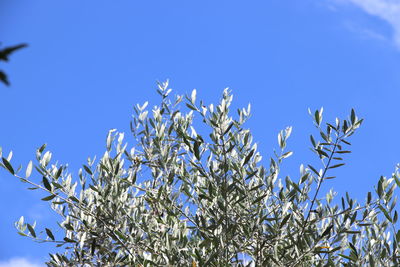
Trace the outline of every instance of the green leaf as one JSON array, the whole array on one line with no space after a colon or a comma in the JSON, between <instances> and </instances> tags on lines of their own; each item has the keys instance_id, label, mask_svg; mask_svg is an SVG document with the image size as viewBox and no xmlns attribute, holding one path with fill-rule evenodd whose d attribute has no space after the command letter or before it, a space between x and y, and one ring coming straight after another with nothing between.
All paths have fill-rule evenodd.
<instances>
[{"instance_id":1,"label":"green leaf","mask_svg":"<svg viewBox=\"0 0 400 267\"><path fill-rule=\"evenodd\" d=\"M333 227L333 225L331 225L327 227L323 233L322 232L321 238L329 234Z\"/></svg>"},{"instance_id":2,"label":"green leaf","mask_svg":"<svg viewBox=\"0 0 400 267\"><path fill-rule=\"evenodd\" d=\"M190 99L191 103L195 103L196 97L196 92L197 94L196 89L194 89L191 94L191 98Z\"/></svg>"},{"instance_id":3,"label":"green leaf","mask_svg":"<svg viewBox=\"0 0 400 267\"><path fill-rule=\"evenodd\" d=\"M56 180L61 176L63 169L63 168L61 165L60 167L57 171L54 177L55 181Z\"/></svg>"},{"instance_id":4,"label":"green leaf","mask_svg":"<svg viewBox=\"0 0 400 267\"><path fill-rule=\"evenodd\" d=\"M358 254L356 247L350 242L349 243L350 248L354 253L356 257Z\"/></svg>"},{"instance_id":5,"label":"green leaf","mask_svg":"<svg viewBox=\"0 0 400 267\"><path fill-rule=\"evenodd\" d=\"M31 160L28 164L28 167L27 165L25 176L26 174L26 178L29 178L32 172L32 165L33 165Z\"/></svg>"},{"instance_id":6,"label":"green leaf","mask_svg":"<svg viewBox=\"0 0 400 267\"><path fill-rule=\"evenodd\" d=\"M52 182L52 185L57 188L60 189L64 187L60 184L56 182Z\"/></svg>"},{"instance_id":7,"label":"green leaf","mask_svg":"<svg viewBox=\"0 0 400 267\"><path fill-rule=\"evenodd\" d=\"M93 185L89 185L89 188L93 190L94 191L99 193L99 190L95 187Z\"/></svg>"},{"instance_id":8,"label":"green leaf","mask_svg":"<svg viewBox=\"0 0 400 267\"><path fill-rule=\"evenodd\" d=\"M301 177L300 182L301 184L305 182L308 178L309 177L309 173L307 173Z\"/></svg>"},{"instance_id":9,"label":"green leaf","mask_svg":"<svg viewBox=\"0 0 400 267\"><path fill-rule=\"evenodd\" d=\"M56 194L52 195L42 198L41 200L46 201L48 201L53 199L57 196L55 195Z\"/></svg>"},{"instance_id":10,"label":"green leaf","mask_svg":"<svg viewBox=\"0 0 400 267\"><path fill-rule=\"evenodd\" d=\"M96 239L94 238L91 244L91 255L93 256L95 252L96 246Z\"/></svg>"},{"instance_id":11,"label":"green leaf","mask_svg":"<svg viewBox=\"0 0 400 267\"><path fill-rule=\"evenodd\" d=\"M43 176L43 179L42 179L44 187L49 191L53 191L52 190L51 186L47 178Z\"/></svg>"},{"instance_id":12,"label":"green leaf","mask_svg":"<svg viewBox=\"0 0 400 267\"><path fill-rule=\"evenodd\" d=\"M348 230L346 231L345 232L345 233L350 234L361 234L361 231L358 231Z\"/></svg>"},{"instance_id":13,"label":"green leaf","mask_svg":"<svg viewBox=\"0 0 400 267\"><path fill-rule=\"evenodd\" d=\"M248 191L251 191L249 192L254 191L264 186L264 185L265 184L261 183L258 185L253 187Z\"/></svg>"},{"instance_id":14,"label":"green leaf","mask_svg":"<svg viewBox=\"0 0 400 267\"><path fill-rule=\"evenodd\" d=\"M357 225L365 227L373 225L370 223L360 223Z\"/></svg>"},{"instance_id":15,"label":"green leaf","mask_svg":"<svg viewBox=\"0 0 400 267\"><path fill-rule=\"evenodd\" d=\"M248 175L245 179L246 180L250 179L252 177L257 174L258 170L257 170L253 172Z\"/></svg>"},{"instance_id":16,"label":"green leaf","mask_svg":"<svg viewBox=\"0 0 400 267\"><path fill-rule=\"evenodd\" d=\"M46 147L47 145L48 144L43 144L38 150L38 152L42 153Z\"/></svg>"},{"instance_id":17,"label":"green leaf","mask_svg":"<svg viewBox=\"0 0 400 267\"><path fill-rule=\"evenodd\" d=\"M246 157L244 161L243 166L246 165L251 158L254 153L254 149L252 149Z\"/></svg>"},{"instance_id":18,"label":"green leaf","mask_svg":"<svg viewBox=\"0 0 400 267\"><path fill-rule=\"evenodd\" d=\"M314 116L315 121L317 124L319 126L321 122L319 112L320 111L316 110Z\"/></svg>"},{"instance_id":19,"label":"green leaf","mask_svg":"<svg viewBox=\"0 0 400 267\"><path fill-rule=\"evenodd\" d=\"M328 136L323 132L321 130L320 134L324 141L329 142L330 141Z\"/></svg>"},{"instance_id":20,"label":"green leaf","mask_svg":"<svg viewBox=\"0 0 400 267\"><path fill-rule=\"evenodd\" d=\"M52 238L53 242L55 239L53 234L50 229L46 228L45 227L46 234L47 232L48 238L49 236L51 240Z\"/></svg>"},{"instance_id":21,"label":"green leaf","mask_svg":"<svg viewBox=\"0 0 400 267\"><path fill-rule=\"evenodd\" d=\"M336 153L343 154L347 153L351 153L351 151L345 150L347 151L342 150L344 151L336 151Z\"/></svg>"},{"instance_id":22,"label":"green leaf","mask_svg":"<svg viewBox=\"0 0 400 267\"><path fill-rule=\"evenodd\" d=\"M362 123L364 119L361 119L357 121L354 126L359 127Z\"/></svg>"},{"instance_id":23,"label":"green leaf","mask_svg":"<svg viewBox=\"0 0 400 267\"><path fill-rule=\"evenodd\" d=\"M351 143L343 139L341 141L346 144L349 145L351 145Z\"/></svg>"},{"instance_id":24,"label":"green leaf","mask_svg":"<svg viewBox=\"0 0 400 267\"><path fill-rule=\"evenodd\" d=\"M77 242L69 238L65 237L63 240L69 243L75 243Z\"/></svg>"},{"instance_id":25,"label":"green leaf","mask_svg":"<svg viewBox=\"0 0 400 267\"><path fill-rule=\"evenodd\" d=\"M356 120L356 117L354 109L352 109L351 112L351 121L352 125L354 125Z\"/></svg>"},{"instance_id":26,"label":"green leaf","mask_svg":"<svg viewBox=\"0 0 400 267\"><path fill-rule=\"evenodd\" d=\"M381 210L388 221L392 223L392 219L388 212L385 208L380 205L378 206L380 210Z\"/></svg>"},{"instance_id":27,"label":"green leaf","mask_svg":"<svg viewBox=\"0 0 400 267\"><path fill-rule=\"evenodd\" d=\"M242 202L242 201L248 197L249 196L245 195L241 197L236 201L235 201L233 205L235 205ZM212 201L212 199L209 200Z\"/></svg>"},{"instance_id":28,"label":"green leaf","mask_svg":"<svg viewBox=\"0 0 400 267\"><path fill-rule=\"evenodd\" d=\"M19 227L20 226L24 225L24 216L21 216L18 222Z\"/></svg>"},{"instance_id":29,"label":"green leaf","mask_svg":"<svg viewBox=\"0 0 400 267\"><path fill-rule=\"evenodd\" d=\"M93 174L89 167L85 165L83 165L83 167L88 174L93 175Z\"/></svg>"},{"instance_id":30,"label":"green leaf","mask_svg":"<svg viewBox=\"0 0 400 267\"><path fill-rule=\"evenodd\" d=\"M186 103L186 105L189 109L193 110L197 110L194 106L188 103Z\"/></svg>"},{"instance_id":31,"label":"green leaf","mask_svg":"<svg viewBox=\"0 0 400 267\"><path fill-rule=\"evenodd\" d=\"M115 232L115 233L118 237L120 239L124 241L128 240L127 239L127 238L123 233L118 230L113 231Z\"/></svg>"},{"instance_id":32,"label":"green leaf","mask_svg":"<svg viewBox=\"0 0 400 267\"><path fill-rule=\"evenodd\" d=\"M400 180L397 175L393 175L393 179L394 178L396 183L399 188L400 186Z\"/></svg>"},{"instance_id":33,"label":"green leaf","mask_svg":"<svg viewBox=\"0 0 400 267\"><path fill-rule=\"evenodd\" d=\"M378 183L377 193L378 193L379 198L382 198L383 190L382 183L382 179L380 179Z\"/></svg>"},{"instance_id":34,"label":"green leaf","mask_svg":"<svg viewBox=\"0 0 400 267\"><path fill-rule=\"evenodd\" d=\"M280 157L282 158L286 158L290 157L293 153L294 152L291 151L287 152Z\"/></svg>"},{"instance_id":35,"label":"green leaf","mask_svg":"<svg viewBox=\"0 0 400 267\"><path fill-rule=\"evenodd\" d=\"M326 157L329 157L329 155L324 151L320 149L315 149L320 156L322 155Z\"/></svg>"},{"instance_id":36,"label":"green leaf","mask_svg":"<svg viewBox=\"0 0 400 267\"><path fill-rule=\"evenodd\" d=\"M71 224L72 223L68 223L64 225L65 229L72 231L74 231L74 229Z\"/></svg>"},{"instance_id":37,"label":"green leaf","mask_svg":"<svg viewBox=\"0 0 400 267\"><path fill-rule=\"evenodd\" d=\"M197 160L200 160L200 153L199 149L200 143L201 142L195 141L193 145L194 154Z\"/></svg>"},{"instance_id":38,"label":"green leaf","mask_svg":"<svg viewBox=\"0 0 400 267\"><path fill-rule=\"evenodd\" d=\"M314 148L316 147L316 143L314 138L311 134L310 136L310 140Z\"/></svg>"},{"instance_id":39,"label":"green leaf","mask_svg":"<svg viewBox=\"0 0 400 267\"><path fill-rule=\"evenodd\" d=\"M291 216L291 214L287 214L289 215L285 216L280 225L280 228L282 228L287 222L290 218Z\"/></svg>"},{"instance_id":40,"label":"green leaf","mask_svg":"<svg viewBox=\"0 0 400 267\"><path fill-rule=\"evenodd\" d=\"M27 227L31 235L35 238L36 238L36 234L34 228L29 224L27 224Z\"/></svg>"},{"instance_id":41,"label":"green leaf","mask_svg":"<svg viewBox=\"0 0 400 267\"><path fill-rule=\"evenodd\" d=\"M329 167L328 169L338 168L339 167L345 165L345 163L339 163L341 164L337 164Z\"/></svg>"},{"instance_id":42,"label":"green leaf","mask_svg":"<svg viewBox=\"0 0 400 267\"><path fill-rule=\"evenodd\" d=\"M9 172L13 175L15 174L14 170L12 166L7 159L3 157L2 160L4 165Z\"/></svg>"},{"instance_id":43,"label":"green leaf","mask_svg":"<svg viewBox=\"0 0 400 267\"><path fill-rule=\"evenodd\" d=\"M269 193L268 193L266 194L265 194L257 198L253 201L253 204L260 203L260 201L264 199Z\"/></svg>"},{"instance_id":44,"label":"green leaf","mask_svg":"<svg viewBox=\"0 0 400 267\"><path fill-rule=\"evenodd\" d=\"M78 200L75 196L71 196L68 198L75 202L78 202L79 204L79 198Z\"/></svg>"},{"instance_id":45,"label":"green leaf","mask_svg":"<svg viewBox=\"0 0 400 267\"><path fill-rule=\"evenodd\" d=\"M223 135L227 135L225 134L228 133L234 124L233 121L224 132Z\"/></svg>"},{"instance_id":46,"label":"green leaf","mask_svg":"<svg viewBox=\"0 0 400 267\"><path fill-rule=\"evenodd\" d=\"M330 252L327 253L332 253L336 251L341 249L341 247L339 246L337 247L336 247L328 251Z\"/></svg>"},{"instance_id":47,"label":"green leaf","mask_svg":"<svg viewBox=\"0 0 400 267\"><path fill-rule=\"evenodd\" d=\"M357 261L357 258L352 255L348 256L343 254L339 254L339 256L340 256L351 261Z\"/></svg>"},{"instance_id":48,"label":"green leaf","mask_svg":"<svg viewBox=\"0 0 400 267\"><path fill-rule=\"evenodd\" d=\"M319 173L313 166L309 165L308 166L319 178L320 174Z\"/></svg>"}]
</instances>

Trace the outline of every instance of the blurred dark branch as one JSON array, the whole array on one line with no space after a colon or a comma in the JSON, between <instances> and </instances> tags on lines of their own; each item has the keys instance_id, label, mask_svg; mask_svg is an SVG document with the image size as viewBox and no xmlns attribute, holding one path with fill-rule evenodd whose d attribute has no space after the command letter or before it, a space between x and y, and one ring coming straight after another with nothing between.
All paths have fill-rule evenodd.
<instances>
[{"instance_id":1,"label":"blurred dark branch","mask_svg":"<svg viewBox=\"0 0 400 267\"><path fill-rule=\"evenodd\" d=\"M24 48L28 46L27 44L20 44L18 45L6 47L0 50L0 61L3 61L8 62L9 60L9 56L16 51L20 49ZM8 78L8 77L4 71L0 70L0 82L1 82L8 86L10 85Z\"/></svg>"}]
</instances>

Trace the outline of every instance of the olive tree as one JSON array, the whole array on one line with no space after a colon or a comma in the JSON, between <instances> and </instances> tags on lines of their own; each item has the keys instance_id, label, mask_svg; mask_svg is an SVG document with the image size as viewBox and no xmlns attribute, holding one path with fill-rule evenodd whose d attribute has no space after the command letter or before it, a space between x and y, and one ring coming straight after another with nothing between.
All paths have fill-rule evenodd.
<instances>
[{"instance_id":1,"label":"olive tree","mask_svg":"<svg viewBox=\"0 0 400 267\"><path fill-rule=\"evenodd\" d=\"M53 242L63 252L51 254L47 266L340 266L398 266L400 233L397 229L397 218L395 189L400 183L398 168L390 178L381 177L375 189L367 193L365 202L358 202L346 194L342 199L334 199L336 193L332 191L322 195L324 183L332 177L329 170L343 166L343 158L349 151L349 139L363 122L352 110L348 119L337 119L332 123L322 124L322 109L311 113L319 137L310 136L312 150L321 161L321 166L302 165L296 179L280 176L280 164L293 153L285 150L291 131L290 127L279 132L277 150L272 158L263 160L249 130L243 127L250 114L250 107L238 110L234 118L230 112L232 94L226 89L218 105L209 105L197 100L195 89L190 95L171 97L167 82L157 85L162 102L151 110L147 110L147 103L135 107L128 147L123 134L113 130L108 133L105 154L98 160L89 158L75 178L64 165L57 164L43 145L36 151L36 163L29 162L25 169L12 167L11 155L2 157L2 167L33 189L40 189L48 194L43 198L60 217L58 230L38 226L21 218L16 224L19 234L30 237L39 242Z\"/></svg>"}]
</instances>

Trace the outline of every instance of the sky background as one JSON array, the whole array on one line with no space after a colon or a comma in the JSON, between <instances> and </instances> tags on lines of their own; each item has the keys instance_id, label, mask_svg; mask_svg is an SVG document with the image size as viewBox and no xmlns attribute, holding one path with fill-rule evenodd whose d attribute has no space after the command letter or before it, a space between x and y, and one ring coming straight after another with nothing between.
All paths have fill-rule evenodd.
<instances>
[{"instance_id":1,"label":"sky background","mask_svg":"<svg viewBox=\"0 0 400 267\"><path fill-rule=\"evenodd\" d=\"M400 78L400 0L271 0L237 1L233 0L171 1L100 1L0 0L0 40L4 46L27 42L29 47L13 54L10 63L0 65L9 75L11 87L0 86L0 145L6 155L11 149L14 154L13 165L26 164L35 157L35 149L45 142L59 163L69 163L70 170L76 174L88 157L101 156L105 149L105 138L109 129L116 128L120 131L129 132L129 125L134 105L148 100L152 106L157 104L156 81L170 80L171 88L178 94L190 93L196 87L198 98L210 104L218 101L224 88L229 87L234 95L234 107L243 107L252 104L252 119L247 123L265 159L272 155L273 148L277 148L277 133L288 125L294 128L287 147L295 152L283 165L282 174L297 179L300 165L317 162L309 149L309 135L317 133L306 110L324 107L324 116L328 121L337 117L346 117L352 107L365 121L358 133L352 137L352 154L346 156L346 165L333 173L339 177L324 184L324 191L334 187L340 197L347 191L362 201L367 192L372 190L381 175L389 176L400 161L399 122ZM55 251L52 245L35 243L16 234L14 223L23 214L28 221L36 220L39 226L54 226L56 218L46 204L40 200L42 193L26 190L26 185L0 169L0 267L20 266L27 267L42 266L50 251Z\"/></svg>"}]
</instances>

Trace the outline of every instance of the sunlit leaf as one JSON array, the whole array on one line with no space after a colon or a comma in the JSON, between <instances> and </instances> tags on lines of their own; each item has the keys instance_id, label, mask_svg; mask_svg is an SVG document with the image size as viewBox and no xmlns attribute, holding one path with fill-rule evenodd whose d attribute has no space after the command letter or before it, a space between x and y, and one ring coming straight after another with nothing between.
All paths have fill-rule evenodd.
<instances>
[{"instance_id":1,"label":"sunlit leaf","mask_svg":"<svg viewBox=\"0 0 400 267\"><path fill-rule=\"evenodd\" d=\"M32 161L29 161L29 162L26 169L25 177L28 178L29 178L32 172Z\"/></svg>"}]
</instances>

